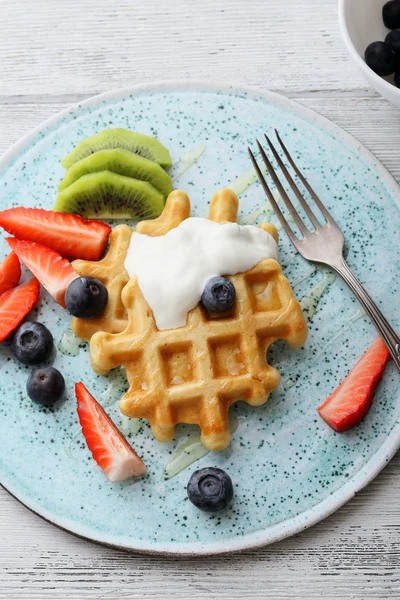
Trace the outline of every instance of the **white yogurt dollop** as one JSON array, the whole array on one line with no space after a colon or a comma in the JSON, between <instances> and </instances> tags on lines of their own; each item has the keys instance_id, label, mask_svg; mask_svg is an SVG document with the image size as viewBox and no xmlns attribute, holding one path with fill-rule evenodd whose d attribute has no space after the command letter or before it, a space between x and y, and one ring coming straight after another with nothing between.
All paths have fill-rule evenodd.
<instances>
[{"instance_id":1,"label":"white yogurt dollop","mask_svg":"<svg viewBox=\"0 0 400 600\"><path fill-rule=\"evenodd\" d=\"M226 223L222 224L203 218L192 217L185 220L176 228L161 236L150 236L133 232L125 263L125 268L130 277L137 276L140 289L153 312L157 328L161 330L183 327L186 323L187 313L199 303L206 281L212 277L231 275L252 269L262 258L278 258L278 247L273 237L263 229L253 226L241 226L236 223Z\"/></svg>"}]
</instances>

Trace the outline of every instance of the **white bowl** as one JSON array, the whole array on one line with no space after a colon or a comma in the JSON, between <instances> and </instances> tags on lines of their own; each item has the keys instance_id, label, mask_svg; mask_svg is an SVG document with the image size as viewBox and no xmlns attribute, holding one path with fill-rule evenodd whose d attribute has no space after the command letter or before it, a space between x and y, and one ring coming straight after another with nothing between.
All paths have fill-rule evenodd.
<instances>
[{"instance_id":1,"label":"white bowl","mask_svg":"<svg viewBox=\"0 0 400 600\"><path fill-rule=\"evenodd\" d=\"M339 0L339 22L342 36L350 55L354 61L359 67L370 85L381 95L396 105L400 107L400 89L395 86L393 82L393 76L383 78L379 76L366 65L364 58L364 53L367 46L374 41L383 41L389 31L383 24L382 15L382 7L386 4L387 0Z\"/></svg>"}]
</instances>

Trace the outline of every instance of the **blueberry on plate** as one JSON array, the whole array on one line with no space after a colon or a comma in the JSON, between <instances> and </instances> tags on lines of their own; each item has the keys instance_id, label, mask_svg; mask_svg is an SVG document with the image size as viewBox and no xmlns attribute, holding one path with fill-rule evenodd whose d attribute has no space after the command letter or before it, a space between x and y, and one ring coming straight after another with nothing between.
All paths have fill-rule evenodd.
<instances>
[{"instance_id":1,"label":"blueberry on plate","mask_svg":"<svg viewBox=\"0 0 400 600\"><path fill-rule=\"evenodd\" d=\"M400 0L391 0L383 6L382 13L383 22L388 29L395 29L400 27Z\"/></svg>"},{"instance_id":2,"label":"blueberry on plate","mask_svg":"<svg viewBox=\"0 0 400 600\"><path fill-rule=\"evenodd\" d=\"M66 292L65 297L66 306L68 310L73 316L84 319L90 319L100 317L103 313L107 304L108 298L108 293L107 289L102 282L95 278L91 277L80 277L73 280L69 285Z\"/></svg>"},{"instance_id":3,"label":"blueberry on plate","mask_svg":"<svg viewBox=\"0 0 400 600\"><path fill-rule=\"evenodd\" d=\"M11 349L14 355L21 363L29 365L36 365L48 359L52 353L54 345L53 337L51 333L44 324L38 322L24 321L17 329L14 333L11 342Z\"/></svg>"},{"instance_id":4,"label":"blueberry on plate","mask_svg":"<svg viewBox=\"0 0 400 600\"><path fill-rule=\"evenodd\" d=\"M386 76L390 75L395 71L397 62L396 54L389 44L385 42L378 41L370 44L365 51L365 60L368 66L376 73L381 76Z\"/></svg>"},{"instance_id":5,"label":"blueberry on plate","mask_svg":"<svg viewBox=\"0 0 400 600\"><path fill-rule=\"evenodd\" d=\"M202 304L210 311L216 313L221 313L230 310L234 305L236 297L236 293L235 288L231 281L225 278L216 276L209 279L206 283L201 299Z\"/></svg>"},{"instance_id":6,"label":"blueberry on plate","mask_svg":"<svg viewBox=\"0 0 400 600\"><path fill-rule=\"evenodd\" d=\"M226 508L230 503L233 497L233 488L231 479L227 473L222 469L210 467L201 469L194 472L190 478L187 487L187 492L189 500L199 509L208 512L215 512Z\"/></svg>"},{"instance_id":7,"label":"blueberry on plate","mask_svg":"<svg viewBox=\"0 0 400 600\"><path fill-rule=\"evenodd\" d=\"M61 373L55 367L44 367L33 370L28 379L27 384L27 392L30 398L37 403L46 406L53 406L63 396L65 389L65 382Z\"/></svg>"},{"instance_id":8,"label":"blueberry on plate","mask_svg":"<svg viewBox=\"0 0 400 600\"><path fill-rule=\"evenodd\" d=\"M400 29L396 29L390 32L389 32L385 39L385 42L390 45L392 49L396 54L400 54Z\"/></svg>"}]
</instances>

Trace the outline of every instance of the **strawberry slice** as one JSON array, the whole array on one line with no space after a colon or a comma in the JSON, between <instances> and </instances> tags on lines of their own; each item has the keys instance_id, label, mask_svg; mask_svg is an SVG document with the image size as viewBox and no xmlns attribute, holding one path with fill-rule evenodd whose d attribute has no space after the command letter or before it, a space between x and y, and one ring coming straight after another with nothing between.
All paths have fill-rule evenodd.
<instances>
[{"instance_id":1,"label":"strawberry slice","mask_svg":"<svg viewBox=\"0 0 400 600\"><path fill-rule=\"evenodd\" d=\"M17 239L38 242L58 252L63 256L72 259L78 258L96 261L101 258L104 252L111 229L107 224L94 220L86 220L77 215L44 210L44 209L18 207L0 211L0 226Z\"/></svg>"},{"instance_id":2,"label":"strawberry slice","mask_svg":"<svg viewBox=\"0 0 400 600\"><path fill-rule=\"evenodd\" d=\"M40 285L37 279L34 278L29 281L5 292L0 298L0 343L4 340L13 332L35 305L39 297L40 291Z\"/></svg>"},{"instance_id":3,"label":"strawberry slice","mask_svg":"<svg viewBox=\"0 0 400 600\"><path fill-rule=\"evenodd\" d=\"M143 475L148 469L108 416L102 407L88 391L83 383L75 383L75 390L78 403L77 411L84 436L94 459L103 470L111 482L123 481L133 476Z\"/></svg>"},{"instance_id":4,"label":"strawberry slice","mask_svg":"<svg viewBox=\"0 0 400 600\"><path fill-rule=\"evenodd\" d=\"M21 269L19 260L15 253L11 252L8 256L0 265L0 295L9 290L13 288L18 284L21 274Z\"/></svg>"},{"instance_id":5,"label":"strawberry slice","mask_svg":"<svg viewBox=\"0 0 400 600\"><path fill-rule=\"evenodd\" d=\"M338 432L342 432L351 429L360 422L370 409L376 387L381 378L390 354L382 339L378 337L353 368L348 375L335 391L317 408L319 414L331 428Z\"/></svg>"},{"instance_id":6,"label":"strawberry slice","mask_svg":"<svg viewBox=\"0 0 400 600\"><path fill-rule=\"evenodd\" d=\"M35 276L45 288L61 306L65 307L65 303L64 299L67 287L78 276L70 263L56 252L40 244L29 241L20 241L14 238L7 238L6 240L18 257Z\"/></svg>"}]
</instances>

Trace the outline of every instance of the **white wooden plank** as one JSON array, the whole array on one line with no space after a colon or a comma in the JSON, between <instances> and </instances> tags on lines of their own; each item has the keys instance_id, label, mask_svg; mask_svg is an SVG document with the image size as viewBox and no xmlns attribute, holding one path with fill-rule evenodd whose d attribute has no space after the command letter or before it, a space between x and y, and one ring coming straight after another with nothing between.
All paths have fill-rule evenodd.
<instances>
[{"instance_id":1,"label":"white wooden plank","mask_svg":"<svg viewBox=\"0 0 400 600\"><path fill-rule=\"evenodd\" d=\"M337 21L337 9L335 0L267 0L230 0L225 2L189 0L139 2L130 0L80 0L50 0L0 0L1 24L0 47L0 96L86 94L90 95L116 87L130 86L134 83L168 78L230 80L289 92L367 88L367 84L349 58L340 37Z\"/></svg>"}]
</instances>

